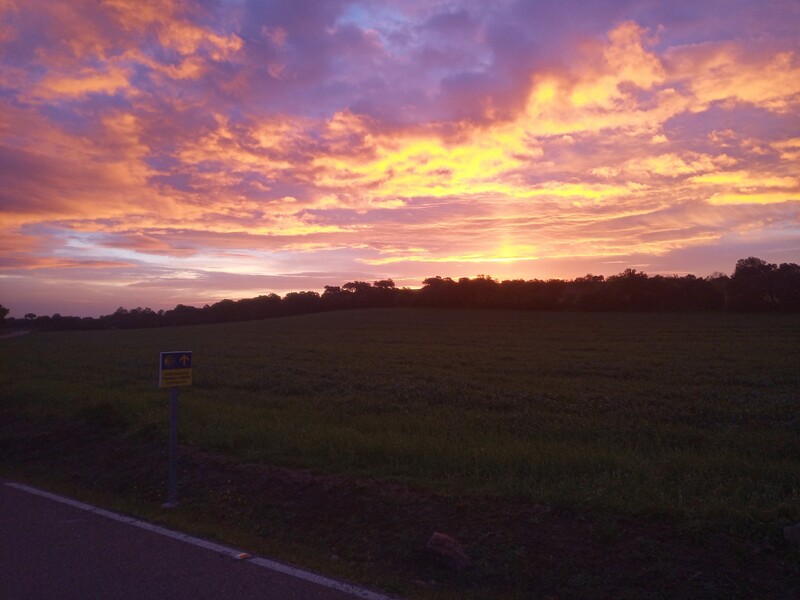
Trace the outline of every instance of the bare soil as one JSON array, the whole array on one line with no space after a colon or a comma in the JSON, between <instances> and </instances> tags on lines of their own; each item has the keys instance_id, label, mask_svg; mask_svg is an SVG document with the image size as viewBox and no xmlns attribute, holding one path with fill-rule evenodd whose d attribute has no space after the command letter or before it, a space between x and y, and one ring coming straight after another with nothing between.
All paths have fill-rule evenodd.
<instances>
[{"instance_id":1,"label":"bare soil","mask_svg":"<svg viewBox=\"0 0 800 600\"><path fill-rule=\"evenodd\" d=\"M783 599L798 598L800 571L799 553L776 532L767 539L749 539L722 529L671 522L667 519L591 513L505 499L446 496L393 483L258 464L243 464L224 456L182 446L178 514L200 532L232 531L229 543L250 544L255 552L268 552L280 559L305 562L307 566L375 585L410 598L744 598ZM47 482L62 490L81 490L127 501L130 505L157 508L166 498L166 442L152 433L127 434L122 427L93 418L65 424L26 423L0 414L0 466L9 476ZM472 566L457 573L437 563L424 549L433 532L445 532L458 540L472 559Z\"/></svg>"}]
</instances>

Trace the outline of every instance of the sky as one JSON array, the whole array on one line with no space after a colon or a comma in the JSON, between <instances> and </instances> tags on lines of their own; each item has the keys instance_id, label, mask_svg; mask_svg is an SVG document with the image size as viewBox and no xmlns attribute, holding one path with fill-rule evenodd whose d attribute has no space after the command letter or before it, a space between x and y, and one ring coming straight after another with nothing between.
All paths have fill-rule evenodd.
<instances>
[{"instance_id":1,"label":"sky","mask_svg":"<svg viewBox=\"0 0 800 600\"><path fill-rule=\"evenodd\" d=\"M671 0L494 0L368 0L0 0L0 302L19 318L27 313L96 316L124 307L172 308L179 303L200 306L218 301L390 278L399 286L417 287L430 276L542 279L616 274L630 267L651 274L731 274L738 259L754 255L774 263L800 261L800 4L795 0Z\"/></svg>"}]
</instances>

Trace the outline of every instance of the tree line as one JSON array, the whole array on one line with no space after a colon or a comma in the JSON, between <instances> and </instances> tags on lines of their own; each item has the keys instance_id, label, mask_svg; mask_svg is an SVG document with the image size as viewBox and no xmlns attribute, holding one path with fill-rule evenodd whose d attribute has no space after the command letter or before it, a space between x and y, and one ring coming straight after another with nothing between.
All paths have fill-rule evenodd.
<instances>
[{"instance_id":1,"label":"tree line","mask_svg":"<svg viewBox=\"0 0 800 600\"><path fill-rule=\"evenodd\" d=\"M118 309L113 313L99 317L41 316L29 313L23 319L5 318L7 327L53 330L136 328L204 324L252 320L336 310L385 307L417 307L595 311L682 311L800 312L800 265L793 263L772 264L754 256L737 261L733 275L717 274L702 279L692 275L650 276L633 268L609 277L589 275L571 280L498 280L486 275L456 279L438 276L425 279L420 289L398 288L391 278L374 282L352 281L340 286L325 286L322 293L311 291L291 292L282 297L274 293L235 301L227 299L201 308L179 304L174 309L154 311L150 308ZM0 327L8 310L0 304Z\"/></svg>"}]
</instances>

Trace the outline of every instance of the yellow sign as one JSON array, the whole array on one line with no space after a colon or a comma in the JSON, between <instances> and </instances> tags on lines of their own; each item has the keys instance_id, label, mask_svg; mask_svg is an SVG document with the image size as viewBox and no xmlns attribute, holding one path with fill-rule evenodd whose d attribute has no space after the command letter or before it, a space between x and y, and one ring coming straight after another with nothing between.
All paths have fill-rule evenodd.
<instances>
[{"instance_id":1,"label":"yellow sign","mask_svg":"<svg viewBox=\"0 0 800 600\"><path fill-rule=\"evenodd\" d=\"M159 382L159 387L172 387L189 386L192 382L192 351L184 351L182 352L160 352Z\"/></svg>"}]
</instances>

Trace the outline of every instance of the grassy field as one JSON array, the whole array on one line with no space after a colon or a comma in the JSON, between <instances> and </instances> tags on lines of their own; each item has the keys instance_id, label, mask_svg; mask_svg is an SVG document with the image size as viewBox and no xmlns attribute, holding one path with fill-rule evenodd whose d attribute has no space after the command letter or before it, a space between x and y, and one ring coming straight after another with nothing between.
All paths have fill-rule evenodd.
<instances>
[{"instance_id":1,"label":"grassy field","mask_svg":"<svg viewBox=\"0 0 800 600\"><path fill-rule=\"evenodd\" d=\"M2 409L65 420L95 412L123 422L131 430L165 429L166 391L156 389L158 351L190 348L194 353L194 385L182 391L181 441L248 460L389 478L459 493L520 496L550 503L761 522L800 517L800 362L800 318L793 316L575 314L416 310L373 310L323 314L255 322L177 329L34 334L1 342Z\"/></svg>"},{"instance_id":2,"label":"grassy field","mask_svg":"<svg viewBox=\"0 0 800 600\"><path fill-rule=\"evenodd\" d=\"M703 314L585 314L393 309L330 313L255 322L171 329L33 334L0 340L2 418L41 422L90 420L141 437L165 435L167 392L156 388L159 351L193 350L194 384L181 393L181 442L248 462L306 468L320 473L372 478L459 497L486 497L717 527L761 536L800 519L800 316Z\"/></svg>"}]
</instances>

